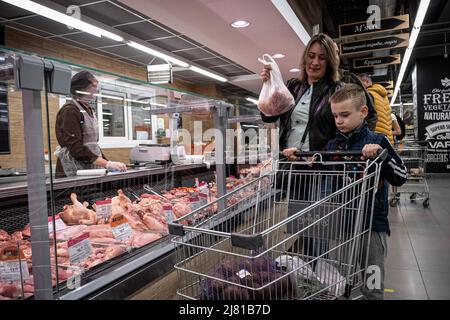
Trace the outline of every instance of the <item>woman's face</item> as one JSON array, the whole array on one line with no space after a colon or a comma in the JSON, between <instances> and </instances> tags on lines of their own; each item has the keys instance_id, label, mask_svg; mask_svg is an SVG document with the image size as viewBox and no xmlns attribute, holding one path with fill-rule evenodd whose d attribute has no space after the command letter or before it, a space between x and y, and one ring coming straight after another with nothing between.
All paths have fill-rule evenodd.
<instances>
[{"instance_id":1,"label":"woman's face","mask_svg":"<svg viewBox=\"0 0 450 320\"><path fill-rule=\"evenodd\" d=\"M326 53L324 49L320 43L316 42L311 46L309 51L306 57L306 72L309 80L313 81L317 81L324 77L327 67L328 63L326 57Z\"/></svg>"}]
</instances>

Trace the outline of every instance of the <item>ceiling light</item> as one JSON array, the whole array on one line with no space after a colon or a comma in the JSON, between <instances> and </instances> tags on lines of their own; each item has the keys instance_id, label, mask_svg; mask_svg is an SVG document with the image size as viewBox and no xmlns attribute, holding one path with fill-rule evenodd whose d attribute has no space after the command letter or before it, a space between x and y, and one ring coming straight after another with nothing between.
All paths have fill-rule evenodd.
<instances>
[{"instance_id":1,"label":"ceiling light","mask_svg":"<svg viewBox=\"0 0 450 320\"><path fill-rule=\"evenodd\" d=\"M281 14L291 27L305 45L308 43L311 38L310 36L300 21L295 13L292 9L287 0L271 0L273 4Z\"/></svg>"},{"instance_id":2,"label":"ceiling light","mask_svg":"<svg viewBox=\"0 0 450 320\"><path fill-rule=\"evenodd\" d=\"M400 89L401 84L413 50L426 14L428 7L430 3L430 0L421 0L416 17L411 33L409 41L408 48L406 49L400 69L395 88L392 98L390 102L392 105L395 101L398 93Z\"/></svg>"},{"instance_id":3,"label":"ceiling light","mask_svg":"<svg viewBox=\"0 0 450 320\"><path fill-rule=\"evenodd\" d=\"M298 72L302 71L301 70L297 68L292 68L294 69L290 69L289 72L294 72L292 73Z\"/></svg>"},{"instance_id":4,"label":"ceiling light","mask_svg":"<svg viewBox=\"0 0 450 320\"><path fill-rule=\"evenodd\" d=\"M99 94L94 94L94 96L110 99L115 100L119 100L121 101L125 99L120 97L107 95Z\"/></svg>"},{"instance_id":5,"label":"ceiling light","mask_svg":"<svg viewBox=\"0 0 450 320\"><path fill-rule=\"evenodd\" d=\"M2 1L21 8L34 13L58 22L64 24L93 35L99 37L103 36L119 42L124 40L123 38L117 35L80 20L57 11L50 8L28 0L2 0Z\"/></svg>"},{"instance_id":6,"label":"ceiling light","mask_svg":"<svg viewBox=\"0 0 450 320\"><path fill-rule=\"evenodd\" d=\"M239 20L234 22L230 25L233 27L236 28L244 28L249 26L250 24L250 22L243 20Z\"/></svg>"},{"instance_id":7,"label":"ceiling light","mask_svg":"<svg viewBox=\"0 0 450 320\"><path fill-rule=\"evenodd\" d=\"M278 54L275 54L271 57L275 59L280 59L285 57L285 55L280 53L276 53Z\"/></svg>"},{"instance_id":8,"label":"ceiling light","mask_svg":"<svg viewBox=\"0 0 450 320\"><path fill-rule=\"evenodd\" d=\"M217 80L222 82L226 82L229 81L225 78L221 76L217 75L213 73L197 67L195 66L190 66L189 69L193 71L209 77Z\"/></svg>"},{"instance_id":9,"label":"ceiling light","mask_svg":"<svg viewBox=\"0 0 450 320\"><path fill-rule=\"evenodd\" d=\"M170 62L174 64L185 68L189 67L189 64L180 60L167 55L150 48L146 46L140 44L133 41L130 41L126 44L134 48L149 54L153 56L161 58Z\"/></svg>"},{"instance_id":10,"label":"ceiling light","mask_svg":"<svg viewBox=\"0 0 450 320\"><path fill-rule=\"evenodd\" d=\"M258 100L250 97L247 97L246 100L253 103L257 105L258 104Z\"/></svg>"}]
</instances>

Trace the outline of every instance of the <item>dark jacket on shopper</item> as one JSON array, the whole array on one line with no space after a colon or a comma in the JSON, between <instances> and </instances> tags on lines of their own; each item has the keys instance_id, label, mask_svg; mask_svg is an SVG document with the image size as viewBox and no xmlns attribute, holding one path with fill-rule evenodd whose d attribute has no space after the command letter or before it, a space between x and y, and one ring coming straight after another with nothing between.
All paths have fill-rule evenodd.
<instances>
[{"instance_id":1,"label":"dark jacket on shopper","mask_svg":"<svg viewBox=\"0 0 450 320\"><path fill-rule=\"evenodd\" d=\"M374 131L377 121L377 113L375 108L373 99L372 97L355 74L345 69L341 68L340 67L339 72L341 77L341 81L345 83L358 84L364 91L367 102L368 111L368 115L366 118L366 120L368 124L370 130Z\"/></svg>"},{"instance_id":2,"label":"dark jacket on shopper","mask_svg":"<svg viewBox=\"0 0 450 320\"><path fill-rule=\"evenodd\" d=\"M329 99L334 92L343 84L339 82L335 83L329 83L324 77L314 84L309 111L309 142L310 150L314 151L319 150L323 150L327 142L335 136L336 128L335 122L331 110ZM268 117L261 113L262 120L267 123L273 123L280 119L279 130L279 144L280 150L286 149L287 145L288 134L291 129L291 116L295 106L290 110L278 116ZM309 84L296 78L292 78L287 83L287 87L294 97L296 105L304 93L309 88Z\"/></svg>"},{"instance_id":3,"label":"dark jacket on shopper","mask_svg":"<svg viewBox=\"0 0 450 320\"><path fill-rule=\"evenodd\" d=\"M406 168L401 159L395 151L387 138L384 135L370 131L366 122L361 127L346 135L342 133L338 132L335 138L328 142L326 150L330 151L341 150L362 150L366 144L377 144L388 151L388 155L381 165L381 169L378 189L375 195L373 214L373 219L371 229L373 231L390 233L388 217L389 203L388 205L389 185L400 186L406 182ZM349 168L350 172L353 169ZM371 221L366 219L367 222Z\"/></svg>"},{"instance_id":4,"label":"dark jacket on shopper","mask_svg":"<svg viewBox=\"0 0 450 320\"><path fill-rule=\"evenodd\" d=\"M83 144L83 132L82 125L84 118L77 106L71 102L67 102L58 112L56 118L56 124L55 126L56 136L58 143L61 147L67 147L69 150L71 155L77 160L81 162L92 163L99 157L89 150L90 149ZM59 159L57 161L55 176L57 178L65 177L64 169ZM91 117L94 111L88 106L82 103L80 103L83 108Z\"/></svg>"}]
</instances>

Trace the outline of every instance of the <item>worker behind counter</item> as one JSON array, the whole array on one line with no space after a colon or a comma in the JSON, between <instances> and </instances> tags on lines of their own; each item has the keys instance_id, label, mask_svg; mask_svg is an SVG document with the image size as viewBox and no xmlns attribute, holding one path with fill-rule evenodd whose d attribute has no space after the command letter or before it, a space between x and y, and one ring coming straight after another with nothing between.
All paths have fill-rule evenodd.
<instances>
[{"instance_id":1,"label":"worker behind counter","mask_svg":"<svg viewBox=\"0 0 450 320\"><path fill-rule=\"evenodd\" d=\"M96 101L95 95L98 91L98 81L90 72L83 70L73 76L71 83L71 91L72 99L65 103L59 111L56 118L56 137L59 144L55 152L57 158L57 163L55 177L58 178L69 176L76 176L77 170L96 169L106 169L118 171L127 171L126 165L120 162L108 161L102 152L98 143L99 134L98 121L94 110L92 106Z\"/></svg>"}]
</instances>

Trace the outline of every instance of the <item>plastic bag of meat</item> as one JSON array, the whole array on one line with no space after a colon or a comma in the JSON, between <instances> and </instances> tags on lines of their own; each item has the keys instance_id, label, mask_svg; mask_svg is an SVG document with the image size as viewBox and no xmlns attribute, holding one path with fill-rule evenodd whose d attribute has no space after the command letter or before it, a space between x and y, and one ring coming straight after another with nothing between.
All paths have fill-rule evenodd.
<instances>
[{"instance_id":1,"label":"plastic bag of meat","mask_svg":"<svg viewBox=\"0 0 450 320\"><path fill-rule=\"evenodd\" d=\"M268 54L264 54L262 59L258 58L259 61L265 65L270 65L272 69L270 72L270 79L264 82L260 94L258 101L258 108L265 116L272 116L279 115L288 111L295 105L295 99L284 84L281 72L278 66L272 57Z\"/></svg>"}]
</instances>

